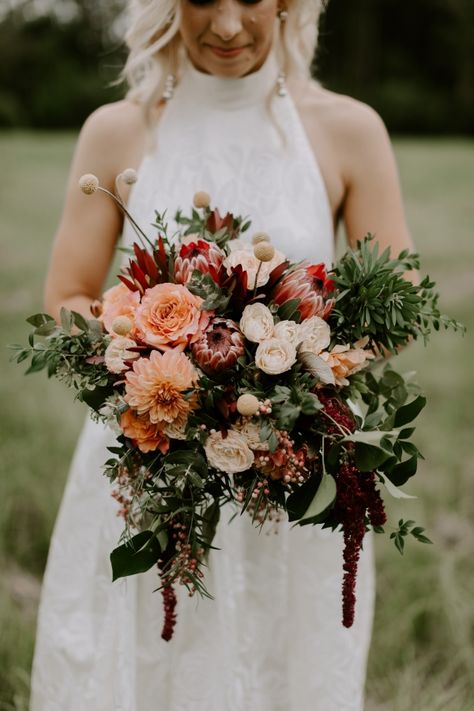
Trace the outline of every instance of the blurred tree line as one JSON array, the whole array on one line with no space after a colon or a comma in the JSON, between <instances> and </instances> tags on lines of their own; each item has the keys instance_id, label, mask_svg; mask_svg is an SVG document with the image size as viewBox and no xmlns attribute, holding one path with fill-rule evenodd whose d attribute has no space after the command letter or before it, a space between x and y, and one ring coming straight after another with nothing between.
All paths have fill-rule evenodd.
<instances>
[{"instance_id":1,"label":"blurred tree line","mask_svg":"<svg viewBox=\"0 0 474 711\"><path fill-rule=\"evenodd\" d=\"M392 132L468 133L474 125L474 108L472 99L474 0L416 0L404 4L397 0L330 0L321 24L320 43L314 66L315 75L329 88L362 99L379 111ZM77 127L95 107L123 96L123 87L110 85L117 77L126 53L121 37L120 14L125 4L124 0L10 0L0 16L0 126Z\"/></svg>"}]
</instances>

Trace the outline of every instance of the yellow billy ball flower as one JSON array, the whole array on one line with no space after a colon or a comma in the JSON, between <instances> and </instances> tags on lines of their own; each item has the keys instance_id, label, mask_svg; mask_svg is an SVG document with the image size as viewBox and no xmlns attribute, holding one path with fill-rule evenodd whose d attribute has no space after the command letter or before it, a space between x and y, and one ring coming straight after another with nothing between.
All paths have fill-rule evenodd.
<instances>
[{"instance_id":1,"label":"yellow billy ball flower","mask_svg":"<svg viewBox=\"0 0 474 711\"><path fill-rule=\"evenodd\" d=\"M87 195L91 195L97 191L99 187L99 179L95 175L91 174L84 174L79 180L79 186L83 193Z\"/></svg>"},{"instance_id":2,"label":"yellow billy ball flower","mask_svg":"<svg viewBox=\"0 0 474 711\"><path fill-rule=\"evenodd\" d=\"M268 234L264 232L258 232L253 235L252 240L252 245L256 245L263 242L269 242L270 238Z\"/></svg>"},{"instance_id":3,"label":"yellow billy ball flower","mask_svg":"<svg viewBox=\"0 0 474 711\"><path fill-rule=\"evenodd\" d=\"M131 320L126 316L117 316L113 321L112 325L112 329L117 335L124 336L128 334L132 328L133 325Z\"/></svg>"},{"instance_id":4,"label":"yellow billy ball flower","mask_svg":"<svg viewBox=\"0 0 474 711\"><path fill-rule=\"evenodd\" d=\"M237 409L240 414L244 416L251 416L255 414L259 409L259 401L257 397L251 394L247 393L240 396L237 401Z\"/></svg>"},{"instance_id":5,"label":"yellow billy ball flower","mask_svg":"<svg viewBox=\"0 0 474 711\"><path fill-rule=\"evenodd\" d=\"M275 249L271 243L267 242L260 242L255 245L254 250L254 254L256 258L262 262L270 262L273 258L275 254Z\"/></svg>"},{"instance_id":6,"label":"yellow billy ball flower","mask_svg":"<svg viewBox=\"0 0 474 711\"><path fill-rule=\"evenodd\" d=\"M194 194L193 203L196 208L209 208L211 202L211 198L209 194L203 191L200 191Z\"/></svg>"}]
</instances>

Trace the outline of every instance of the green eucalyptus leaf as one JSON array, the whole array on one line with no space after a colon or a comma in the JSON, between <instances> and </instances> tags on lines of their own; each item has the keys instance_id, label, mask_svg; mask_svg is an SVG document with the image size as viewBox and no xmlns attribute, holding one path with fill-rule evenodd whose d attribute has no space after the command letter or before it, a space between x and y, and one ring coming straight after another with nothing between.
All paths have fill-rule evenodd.
<instances>
[{"instance_id":1,"label":"green eucalyptus leaf","mask_svg":"<svg viewBox=\"0 0 474 711\"><path fill-rule=\"evenodd\" d=\"M38 313L27 318L26 321L35 327L39 327L49 322L55 322L55 319L48 314L42 313Z\"/></svg>"}]
</instances>

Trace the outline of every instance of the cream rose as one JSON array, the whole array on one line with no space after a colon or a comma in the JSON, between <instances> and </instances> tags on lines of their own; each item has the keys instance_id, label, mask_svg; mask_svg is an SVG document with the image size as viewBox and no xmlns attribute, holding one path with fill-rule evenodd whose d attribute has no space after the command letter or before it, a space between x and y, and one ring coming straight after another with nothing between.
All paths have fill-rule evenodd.
<instances>
[{"instance_id":1,"label":"cream rose","mask_svg":"<svg viewBox=\"0 0 474 711\"><path fill-rule=\"evenodd\" d=\"M295 362L297 355L295 346L289 341L279 338L273 337L259 344L255 356L255 362L258 368L264 372L271 375L277 375L289 370Z\"/></svg>"},{"instance_id":2,"label":"cream rose","mask_svg":"<svg viewBox=\"0 0 474 711\"><path fill-rule=\"evenodd\" d=\"M123 373L127 368L124 361L129 361L138 358L139 354L136 352L130 351L129 349L136 346L136 342L129 338L121 336L116 336L109 344L104 354L106 367L111 372L115 374Z\"/></svg>"},{"instance_id":3,"label":"cream rose","mask_svg":"<svg viewBox=\"0 0 474 711\"><path fill-rule=\"evenodd\" d=\"M244 436L235 430L228 430L225 439L220 431L214 432L209 435L204 448L210 466L226 473L231 474L242 472L250 468L254 460L254 455L251 449L250 449Z\"/></svg>"},{"instance_id":4,"label":"cream rose","mask_svg":"<svg viewBox=\"0 0 474 711\"><path fill-rule=\"evenodd\" d=\"M269 445L267 441L262 441L260 438L261 429L259 424L247 418L242 418L235 423L234 428L236 430L243 435L250 449L254 450L269 451Z\"/></svg>"},{"instance_id":5,"label":"cream rose","mask_svg":"<svg viewBox=\"0 0 474 711\"><path fill-rule=\"evenodd\" d=\"M224 266L229 274L231 273L231 268L240 265L247 272L248 278L248 289L255 289L255 282L259 288L267 283L271 271L285 260L285 256L277 250L271 260L267 262L262 262L257 258L253 252L252 244L243 249L233 249L223 262Z\"/></svg>"},{"instance_id":6,"label":"cream rose","mask_svg":"<svg viewBox=\"0 0 474 711\"><path fill-rule=\"evenodd\" d=\"M273 333L273 337L286 340L297 346L301 340L300 331L300 325L294 321L288 320L282 320L275 325Z\"/></svg>"},{"instance_id":7,"label":"cream rose","mask_svg":"<svg viewBox=\"0 0 474 711\"><path fill-rule=\"evenodd\" d=\"M240 329L246 338L253 343L259 343L272 337L274 326L274 321L273 316L268 307L261 303L254 303L246 306L243 312L240 322Z\"/></svg>"},{"instance_id":8,"label":"cream rose","mask_svg":"<svg viewBox=\"0 0 474 711\"><path fill-rule=\"evenodd\" d=\"M302 322L299 326L299 334L301 345L301 350L310 352L317 355L328 347L330 342L331 337L329 325L321 318L317 316L312 316Z\"/></svg>"}]
</instances>

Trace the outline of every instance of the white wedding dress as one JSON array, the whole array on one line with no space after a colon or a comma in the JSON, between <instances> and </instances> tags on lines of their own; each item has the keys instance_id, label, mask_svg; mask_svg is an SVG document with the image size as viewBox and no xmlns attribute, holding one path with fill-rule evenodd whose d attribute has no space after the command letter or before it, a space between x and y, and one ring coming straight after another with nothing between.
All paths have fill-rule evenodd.
<instances>
[{"instance_id":1,"label":"white wedding dress","mask_svg":"<svg viewBox=\"0 0 474 711\"><path fill-rule=\"evenodd\" d=\"M276 535L266 523L261 534L245 513L227 524L233 510L224 511L214 542L221 550L211 552L206 581L214 600L189 597L185 588L178 588L178 619L173 640L166 642L160 638L163 618L161 593L153 593L159 582L156 570L112 584L109 554L117 543L122 529L108 481L100 470L115 436L106 427L88 421L80 437L51 543L42 594L32 680L31 711L361 711L373 612L374 584L371 535L366 538L359 568L355 625L347 630L341 623L342 536L311 526L293 528L283 519ZM294 260L305 258L331 263L334 239L331 212L324 183L291 97L274 97L269 115L267 97L274 90L278 69L272 54L260 70L242 79L225 79L203 74L189 65L161 119L155 149L143 160L130 202L131 213L150 234L155 209L173 215L178 206L188 211L196 190L209 191L214 206L253 218L252 231L266 230L276 246ZM131 243L134 234L127 228L124 239Z\"/></svg>"}]
</instances>

